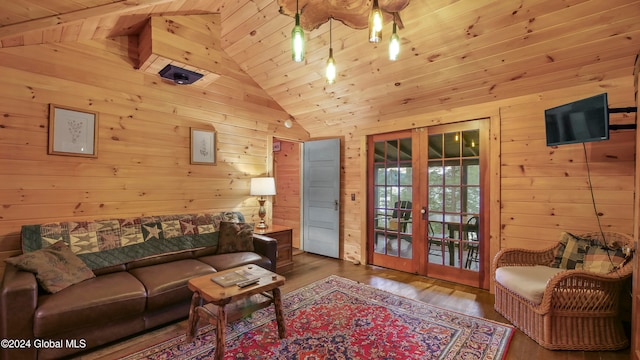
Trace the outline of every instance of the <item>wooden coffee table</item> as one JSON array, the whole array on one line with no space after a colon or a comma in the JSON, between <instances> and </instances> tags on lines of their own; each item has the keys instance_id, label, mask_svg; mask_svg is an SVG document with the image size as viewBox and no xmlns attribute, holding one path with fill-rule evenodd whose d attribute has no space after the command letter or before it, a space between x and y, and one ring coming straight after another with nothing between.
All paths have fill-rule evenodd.
<instances>
[{"instance_id":1,"label":"wooden coffee table","mask_svg":"<svg viewBox=\"0 0 640 360\"><path fill-rule=\"evenodd\" d=\"M215 360L223 360L225 348L225 330L227 321L233 321L248 315L257 310L274 304L279 337L282 338L287 337L282 309L281 293L279 287L285 284L285 278L282 276L255 265L247 265L193 278L188 281L188 288L194 292L191 303L186 338L186 342L192 342L195 336L199 320L203 318L216 327L216 339ZM257 283L246 287L241 287L234 285L224 287L213 281L211 277L230 274L238 271L252 274L260 279Z\"/></svg>"}]
</instances>

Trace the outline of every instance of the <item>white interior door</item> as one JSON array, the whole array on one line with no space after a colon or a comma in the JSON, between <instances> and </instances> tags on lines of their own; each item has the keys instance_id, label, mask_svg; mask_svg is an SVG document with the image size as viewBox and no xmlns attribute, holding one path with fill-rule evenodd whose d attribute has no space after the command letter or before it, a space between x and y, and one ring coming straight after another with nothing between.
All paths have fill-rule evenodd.
<instances>
[{"instance_id":1,"label":"white interior door","mask_svg":"<svg viewBox=\"0 0 640 360\"><path fill-rule=\"evenodd\" d=\"M310 141L304 143L303 172L303 239L302 246L304 251L335 258L339 258L339 212L340 206L339 202L340 188L340 139L330 139L328 140Z\"/></svg>"}]
</instances>

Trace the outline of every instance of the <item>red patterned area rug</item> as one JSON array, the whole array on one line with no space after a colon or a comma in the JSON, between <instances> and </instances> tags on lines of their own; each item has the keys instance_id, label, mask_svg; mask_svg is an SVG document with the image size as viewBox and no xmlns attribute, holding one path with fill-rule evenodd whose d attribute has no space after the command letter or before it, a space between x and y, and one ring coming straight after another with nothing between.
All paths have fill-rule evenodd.
<instances>
[{"instance_id":1,"label":"red patterned area rug","mask_svg":"<svg viewBox=\"0 0 640 360\"><path fill-rule=\"evenodd\" d=\"M227 325L227 333L225 359L411 359L503 359L514 331L512 326L447 310L418 301L402 297L337 276L332 276L284 295L283 302L287 334L285 340L278 337L273 306L255 312L250 316ZM215 329L208 325L201 328L194 343L186 343L184 335L172 339L131 355L124 359L213 359L215 346Z\"/></svg>"}]
</instances>

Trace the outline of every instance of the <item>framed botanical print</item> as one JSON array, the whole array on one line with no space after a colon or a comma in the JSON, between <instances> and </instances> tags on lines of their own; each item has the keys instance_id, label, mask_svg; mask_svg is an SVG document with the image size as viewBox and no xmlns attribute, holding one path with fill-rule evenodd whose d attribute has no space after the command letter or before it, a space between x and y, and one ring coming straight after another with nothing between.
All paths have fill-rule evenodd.
<instances>
[{"instance_id":1,"label":"framed botanical print","mask_svg":"<svg viewBox=\"0 0 640 360\"><path fill-rule=\"evenodd\" d=\"M206 130L191 128L191 164L197 164L216 165L216 133L212 130Z\"/></svg>"},{"instance_id":2,"label":"framed botanical print","mask_svg":"<svg viewBox=\"0 0 640 360\"><path fill-rule=\"evenodd\" d=\"M98 113L69 107L50 104L49 109L48 150L48 154L59 155L87 157L97 158L98 130Z\"/></svg>"}]
</instances>

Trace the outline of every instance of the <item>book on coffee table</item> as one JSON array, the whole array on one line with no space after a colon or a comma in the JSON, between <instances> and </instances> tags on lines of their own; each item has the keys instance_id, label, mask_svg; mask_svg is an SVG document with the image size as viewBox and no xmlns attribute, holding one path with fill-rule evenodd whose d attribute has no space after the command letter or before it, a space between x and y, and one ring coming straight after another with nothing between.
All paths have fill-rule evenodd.
<instances>
[{"instance_id":1,"label":"book on coffee table","mask_svg":"<svg viewBox=\"0 0 640 360\"><path fill-rule=\"evenodd\" d=\"M254 268L248 269L244 268L241 269L213 276L211 280L224 287L236 285L241 283L250 282L248 281L259 279L261 275L263 275L264 271L259 271ZM262 268L255 266L260 269Z\"/></svg>"}]
</instances>

